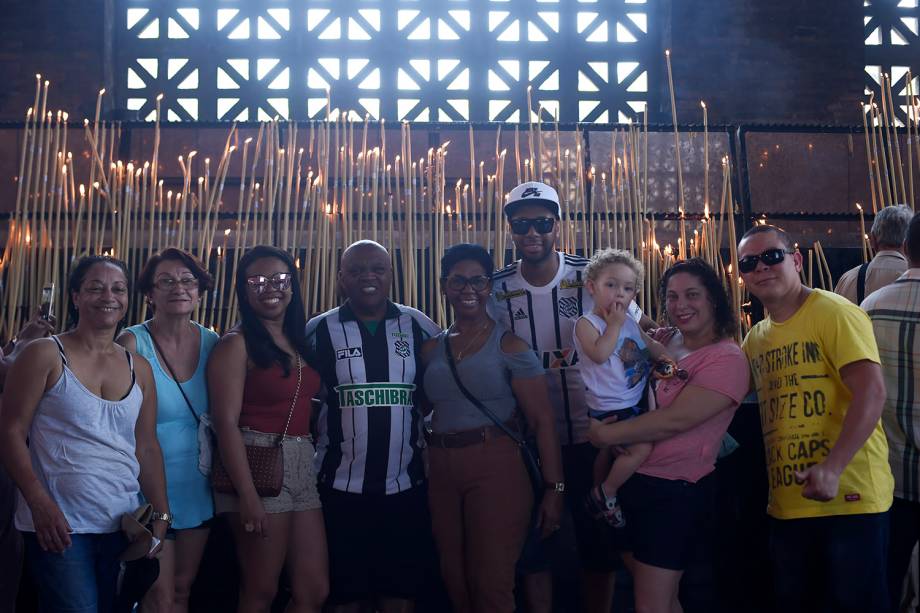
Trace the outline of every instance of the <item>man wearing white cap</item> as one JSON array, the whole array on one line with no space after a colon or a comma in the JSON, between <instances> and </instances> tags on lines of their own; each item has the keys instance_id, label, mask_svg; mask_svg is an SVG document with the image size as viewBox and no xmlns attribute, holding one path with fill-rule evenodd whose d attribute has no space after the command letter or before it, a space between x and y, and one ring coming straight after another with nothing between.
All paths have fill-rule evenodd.
<instances>
[{"instance_id":1,"label":"man wearing white cap","mask_svg":"<svg viewBox=\"0 0 920 613\"><path fill-rule=\"evenodd\" d=\"M527 182L513 188L504 209L520 259L495 273L490 314L527 342L542 360L552 403L556 412L556 427L561 439L565 479L564 491L572 513L582 572L582 591L585 611L610 611L614 585L614 571L618 564L618 556L611 543L609 531L590 517L583 507L583 501L592 486L592 466L597 450L587 441L589 419L585 402L583 382L575 365L578 360L572 338L576 319L593 308L593 301L584 286L583 268L589 263L586 258L557 251L555 247L560 225L561 212L557 190L541 182ZM530 613L552 610L551 548L531 537L518 568L524 575L524 591ZM643 320L643 313L633 302L628 313L637 321Z\"/></svg>"}]
</instances>

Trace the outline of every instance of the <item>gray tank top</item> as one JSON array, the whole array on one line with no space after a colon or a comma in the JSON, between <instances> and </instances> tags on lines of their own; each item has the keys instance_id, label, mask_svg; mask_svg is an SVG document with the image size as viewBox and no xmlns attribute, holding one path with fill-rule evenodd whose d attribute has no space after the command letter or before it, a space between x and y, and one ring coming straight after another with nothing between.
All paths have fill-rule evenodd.
<instances>
[{"instance_id":1,"label":"gray tank top","mask_svg":"<svg viewBox=\"0 0 920 613\"><path fill-rule=\"evenodd\" d=\"M501 349L501 338L510 330L497 323L480 350L457 364L457 370L466 388L504 422L514 417L517 404L511 385L511 379L541 377L545 374L542 365L534 352L506 353ZM445 330L438 338L438 345L425 372L424 381L426 395L433 405L432 430L436 433L460 432L494 424L477 407L468 401L456 384L448 363L444 347L448 335Z\"/></svg>"},{"instance_id":2,"label":"gray tank top","mask_svg":"<svg viewBox=\"0 0 920 613\"><path fill-rule=\"evenodd\" d=\"M121 514L134 510L139 504L140 488L138 478L140 469L135 453L135 427L143 399L143 393L135 379L132 355L125 351L131 370L132 384L127 396L117 401L106 400L89 391L70 370L62 345L56 336L52 336L60 351L63 367L61 376L42 397L37 405L29 433L29 449L33 469L39 481L62 511L74 534L100 534L118 531ZM20 493L15 520L18 530L35 532L32 516L28 506Z\"/></svg>"}]
</instances>

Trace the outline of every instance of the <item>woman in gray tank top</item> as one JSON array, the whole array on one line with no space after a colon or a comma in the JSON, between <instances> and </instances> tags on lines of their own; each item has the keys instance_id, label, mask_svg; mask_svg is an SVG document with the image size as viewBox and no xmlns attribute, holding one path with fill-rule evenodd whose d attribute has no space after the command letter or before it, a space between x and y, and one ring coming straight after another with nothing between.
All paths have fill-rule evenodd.
<instances>
[{"instance_id":1,"label":"woman in gray tank top","mask_svg":"<svg viewBox=\"0 0 920 613\"><path fill-rule=\"evenodd\" d=\"M38 586L42 611L107 612L113 608L120 556L127 543L120 530L120 516L137 508L141 495L155 507L154 536L163 540L170 520L161 452L156 436L156 395L150 365L141 357L133 356L113 341L128 305L128 280L124 262L108 257L92 256L82 259L72 271L68 283L72 329L62 335L32 342L15 362L7 382L0 422L0 455L20 491L15 526L25 534L27 563ZM160 548L156 545L147 555L153 557Z\"/></svg>"}]
</instances>

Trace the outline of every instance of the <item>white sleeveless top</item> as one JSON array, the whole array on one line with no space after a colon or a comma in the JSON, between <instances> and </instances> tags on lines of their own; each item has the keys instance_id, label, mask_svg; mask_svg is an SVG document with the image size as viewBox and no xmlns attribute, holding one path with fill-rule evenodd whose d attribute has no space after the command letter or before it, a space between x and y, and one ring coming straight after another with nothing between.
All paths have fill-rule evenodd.
<instances>
[{"instance_id":1,"label":"white sleeveless top","mask_svg":"<svg viewBox=\"0 0 920 613\"><path fill-rule=\"evenodd\" d=\"M102 534L118 531L122 514L136 509L139 504L140 487L138 480L140 469L135 453L135 427L143 399L143 392L136 382L131 354L125 351L132 373L132 385L127 395L119 401L107 401L89 391L70 370L60 341L52 335L61 353L63 368L60 378L39 400L29 432L29 449L33 469L39 481L62 511L75 534ZM35 532L29 507L20 492L14 524L21 531Z\"/></svg>"},{"instance_id":2,"label":"white sleeveless top","mask_svg":"<svg viewBox=\"0 0 920 613\"><path fill-rule=\"evenodd\" d=\"M600 412L628 409L637 406L642 397L650 371L650 356L646 345L641 335L639 325L627 315L620 329L615 349L604 364L594 363L584 351L577 334L573 335L574 343L580 357L578 364L585 387L586 403L590 410ZM608 324L602 318L592 312L584 315L578 319L585 319L602 335L606 329Z\"/></svg>"}]
</instances>

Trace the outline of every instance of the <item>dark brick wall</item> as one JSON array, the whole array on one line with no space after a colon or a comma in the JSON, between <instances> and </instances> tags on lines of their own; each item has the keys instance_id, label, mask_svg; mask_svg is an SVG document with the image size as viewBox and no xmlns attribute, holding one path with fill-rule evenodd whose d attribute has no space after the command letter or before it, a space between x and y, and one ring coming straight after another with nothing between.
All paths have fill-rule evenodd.
<instances>
[{"instance_id":1,"label":"dark brick wall","mask_svg":"<svg viewBox=\"0 0 920 613\"><path fill-rule=\"evenodd\" d=\"M701 121L700 99L709 103L711 123L772 122L859 123L857 102L861 96L863 63L862 2L858 0L659 0L664 14L663 45L672 47L680 122ZM105 84L105 23L107 8L116 0L0 0L0 120L20 120L33 99L35 72L52 80L53 106L67 110L77 119L92 115L97 90ZM657 120L670 122L663 54L660 67L661 101Z\"/></svg>"},{"instance_id":2,"label":"dark brick wall","mask_svg":"<svg viewBox=\"0 0 920 613\"><path fill-rule=\"evenodd\" d=\"M105 0L0 0L0 108L0 121L24 119L27 108L33 104L36 72L51 81L50 102L54 110L60 109L68 111L72 119L80 120L93 115L96 92L105 85L104 54L104 42Z\"/></svg>"},{"instance_id":3,"label":"dark brick wall","mask_svg":"<svg viewBox=\"0 0 920 613\"><path fill-rule=\"evenodd\" d=\"M701 122L700 99L707 101L710 123L839 123L856 126L860 121L858 102L862 98L864 62L862 0L672 0L670 26L672 58L680 122ZM666 121L670 122L666 80L662 98Z\"/></svg>"}]
</instances>

